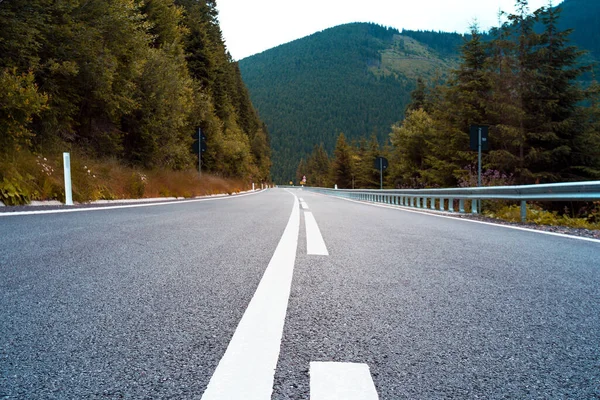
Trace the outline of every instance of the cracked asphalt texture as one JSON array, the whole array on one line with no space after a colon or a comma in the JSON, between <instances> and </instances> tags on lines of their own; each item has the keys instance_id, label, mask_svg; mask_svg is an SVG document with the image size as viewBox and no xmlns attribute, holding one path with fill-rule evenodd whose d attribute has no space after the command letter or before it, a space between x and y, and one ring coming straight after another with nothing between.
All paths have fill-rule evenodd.
<instances>
[{"instance_id":1,"label":"cracked asphalt texture","mask_svg":"<svg viewBox=\"0 0 600 400\"><path fill-rule=\"evenodd\" d=\"M459 398L600 399L600 244L365 205L296 190L294 194L304 198L315 217L331 256L306 256L306 236L302 211L298 252L272 399L309 399L309 362L332 361L368 363L380 399L432 399ZM289 218L294 197L277 189L245 197L150 207L57 214L0 217L0 399L37 399L200 398L267 266Z\"/></svg>"}]
</instances>

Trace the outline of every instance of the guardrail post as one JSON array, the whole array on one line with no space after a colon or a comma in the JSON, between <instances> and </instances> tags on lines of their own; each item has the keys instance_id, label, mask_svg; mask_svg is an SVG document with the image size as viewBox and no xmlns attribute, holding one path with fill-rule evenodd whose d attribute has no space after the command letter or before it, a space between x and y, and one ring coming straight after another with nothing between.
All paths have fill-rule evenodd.
<instances>
[{"instance_id":1,"label":"guardrail post","mask_svg":"<svg viewBox=\"0 0 600 400\"><path fill-rule=\"evenodd\" d=\"M526 201L521 201L520 213L521 218L521 222L525 223L527 220L527 214Z\"/></svg>"},{"instance_id":2,"label":"guardrail post","mask_svg":"<svg viewBox=\"0 0 600 400\"><path fill-rule=\"evenodd\" d=\"M459 198L459 211L460 213L464 213L465 211L464 207L465 203L465 200L461 198L460 200Z\"/></svg>"},{"instance_id":3,"label":"guardrail post","mask_svg":"<svg viewBox=\"0 0 600 400\"><path fill-rule=\"evenodd\" d=\"M478 214L478 200L474 199L472 201L472 207L471 207L473 215L474 214Z\"/></svg>"},{"instance_id":4,"label":"guardrail post","mask_svg":"<svg viewBox=\"0 0 600 400\"><path fill-rule=\"evenodd\" d=\"M454 212L454 198L449 198L448 203L448 209L450 212Z\"/></svg>"},{"instance_id":5,"label":"guardrail post","mask_svg":"<svg viewBox=\"0 0 600 400\"><path fill-rule=\"evenodd\" d=\"M445 200L446 199L442 198L440 200L440 211L444 211L445 209Z\"/></svg>"},{"instance_id":6,"label":"guardrail post","mask_svg":"<svg viewBox=\"0 0 600 400\"><path fill-rule=\"evenodd\" d=\"M431 200L431 208L432 210L436 210L436 200L437 199L433 198Z\"/></svg>"}]
</instances>

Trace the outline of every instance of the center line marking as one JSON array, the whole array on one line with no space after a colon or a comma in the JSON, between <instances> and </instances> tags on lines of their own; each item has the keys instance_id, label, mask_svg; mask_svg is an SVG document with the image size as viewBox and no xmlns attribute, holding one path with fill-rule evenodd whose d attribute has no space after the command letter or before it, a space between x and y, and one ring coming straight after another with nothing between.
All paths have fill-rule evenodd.
<instances>
[{"instance_id":1,"label":"center line marking","mask_svg":"<svg viewBox=\"0 0 600 400\"><path fill-rule=\"evenodd\" d=\"M201 400L231 400L235 399L254 400L271 400L275 371L279 355L287 307L290 293L299 235L300 215L297 198L294 194L294 205L287 226L258 286L238 326L203 395Z\"/></svg>"},{"instance_id":2,"label":"center line marking","mask_svg":"<svg viewBox=\"0 0 600 400\"><path fill-rule=\"evenodd\" d=\"M304 212L306 230L307 248L307 254L312 255L329 255L328 251L319 228L317 223L312 213L307 211Z\"/></svg>"}]
</instances>

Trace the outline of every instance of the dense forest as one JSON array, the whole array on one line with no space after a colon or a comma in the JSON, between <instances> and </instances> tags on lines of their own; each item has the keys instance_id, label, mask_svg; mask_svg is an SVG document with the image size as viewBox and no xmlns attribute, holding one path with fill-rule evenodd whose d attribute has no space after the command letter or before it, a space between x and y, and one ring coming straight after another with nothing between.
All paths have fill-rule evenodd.
<instances>
[{"instance_id":1,"label":"dense forest","mask_svg":"<svg viewBox=\"0 0 600 400\"><path fill-rule=\"evenodd\" d=\"M276 182L287 182L292 178L300 158L310 153L315 143L324 143L327 152L333 151L336 136L342 131L350 138L369 136L373 133L381 140L385 139L389 126L401 116L410 99L410 92L414 89L417 70L432 75L436 69L446 69L450 66L436 53L394 29L382 27L374 24L356 23L335 27L239 61L244 80L250 91L252 100L269 129L272 138L273 164L272 174Z\"/></svg>"},{"instance_id":2,"label":"dense forest","mask_svg":"<svg viewBox=\"0 0 600 400\"><path fill-rule=\"evenodd\" d=\"M276 182L288 182L293 178L299 161L308 158L314 146L322 143L326 152L332 156L338 135L343 132L350 143L357 142L374 134L381 145L389 144L389 133L391 125L404 118L404 113L419 79L430 87L447 81L449 72L458 67L460 50L465 40L469 40L471 35L426 31L400 31L371 24L356 23L335 27L278 47L240 61L240 68L254 103L272 136L273 161L272 174ZM581 63L593 64L600 41L600 24L596 23L600 10L600 2L593 0L567 0L561 4L562 13L557 25L559 30L574 29L568 39L582 49L589 49L590 53L579 57ZM595 78L594 70L590 69L577 78L588 84ZM493 41L492 32L479 32L480 39L486 43ZM533 26L536 33L542 33L545 25L540 20Z\"/></svg>"},{"instance_id":3,"label":"dense forest","mask_svg":"<svg viewBox=\"0 0 600 400\"><path fill-rule=\"evenodd\" d=\"M232 60L226 49L219 26L215 0L89 0L83 1L17 0L0 2L0 160L10 160L19 152L51 153L74 148L96 158L113 158L132 166L178 170L192 168L199 162L192 151L196 133L200 127L207 143L203 157L203 169L218 175L266 181L270 179L270 145L267 131L252 105L237 63ZM18 173L3 163L0 182L14 180Z\"/></svg>"},{"instance_id":4,"label":"dense forest","mask_svg":"<svg viewBox=\"0 0 600 400\"><path fill-rule=\"evenodd\" d=\"M389 135L391 145L381 146L373 136L370 140L348 141L343 133L339 135L334 152L330 159L322 146L316 146L311 154L297 166L296 179L306 175L309 185L337 185L341 188L362 187L378 187L378 173L373 164L376 157L383 154L390 159L390 167L386 174L386 187L430 187L474 186L476 182L476 165L477 153L469 149L469 129L472 124L489 126L490 150L484 154L483 185L540 183L600 179L600 87L596 82L586 87L579 79L594 66L585 62L587 53L570 44L571 29L560 29L562 8L542 8L531 13L526 0L517 0L517 10L507 16L507 22L483 36L475 27L460 47L460 63L442 84L428 84L420 79L412 94L405 118L392 126Z\"/></svg>"}]
</instances>

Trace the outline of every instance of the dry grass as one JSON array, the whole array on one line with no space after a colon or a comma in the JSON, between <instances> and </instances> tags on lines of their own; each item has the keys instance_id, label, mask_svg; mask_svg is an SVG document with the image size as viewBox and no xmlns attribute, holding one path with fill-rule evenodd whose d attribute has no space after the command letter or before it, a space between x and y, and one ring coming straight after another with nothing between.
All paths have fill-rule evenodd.
<instances>
[{"instance_id":1,"label":"dry grass","mask_svg":"<svg viewBox=\"0 0 600 400\"><path fill-rule=\"evenodd\" d=\"M240 180L222 178L205 174L200 177L196 171L141 170L125 166L114 159L96 160L74 152L71 155L71 169L73 193L73 200L77 202L139 198L168 197L192 197L226 193L231 194L250 189L251 183ZM0 159L0 199L7 204L21 204L36 200L55 200L64 201L64 186L62 154L54 156L21 152Z\"/></svg>"}]
</instances>

